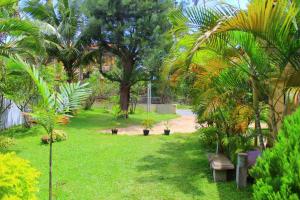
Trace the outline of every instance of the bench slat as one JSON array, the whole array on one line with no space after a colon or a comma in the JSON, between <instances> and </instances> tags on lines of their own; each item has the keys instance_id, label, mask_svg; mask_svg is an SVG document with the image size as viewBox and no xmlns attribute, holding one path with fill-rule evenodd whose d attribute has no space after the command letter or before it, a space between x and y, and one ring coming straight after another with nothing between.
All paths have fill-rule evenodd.
<instances>
[{"instance_id":1,"label":"bench slat","mask_svg":"<svg viewBox=\"0 0 300 200\"><path fill-rule=\"evenodd\" d=\"M234 165L233 164L225 155L221 154L215 154L217 155L210 156L211 167L216 170L229 170L234 169Z\"/></svg>"}]
</instances>

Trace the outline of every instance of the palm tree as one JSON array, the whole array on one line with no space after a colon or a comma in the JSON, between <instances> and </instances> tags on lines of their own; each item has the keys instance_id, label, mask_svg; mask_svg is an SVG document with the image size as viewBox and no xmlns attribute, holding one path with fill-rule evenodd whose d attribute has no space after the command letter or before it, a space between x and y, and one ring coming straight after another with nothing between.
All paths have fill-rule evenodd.
<instances>
[{"instance_id":1,"label":"palm tree","mask_svg":"<svg viewBox=\"0 0 300 200\"><path fill-rule=\"evenodd\" d=\"M23 9L29 16L35 20L35 23L39 24L46 41L46 49L48 53L50 60L56 59L57 61L62 62L67 73L69 82L73 80L75 77L76 70L79 68L86 54L84 47L83 26L83 17L79 9L79 1L65 0L58 0L54 5L53 1L48 1L45 3L39 0L29 0Z\"/></svg>"},{"instance_id":2,"label":"palm tree","mask_svg":"<svg viewBox=\"0 0 300 200\"><path fill-rule=\"evenodd\" d=\"M65 83L61 85L57 85L55 91L50 91L48 84L42 79L36 67L31 66L25 62L18 56L15 58L10 58L6 59L6 67L11 71L19 71L27 73L31 78L35 84L39 92L39 97L38 108L31 114L33 118L37 120L38 124L40 124L50 136L49 166L49 200L53 199L52 198L52 153L53 133L57 118L61 115L69 114L71 110L77 109L81 107L83 101L84 101L91 95L91 91L88 87L87 88L88 84L73 83Z\"/></svg>"},{"instance_id":3,"label":"palm tree","mask_svg":"<svg viewBox=\"0 0 300 200\"><path fill-rule=\"evenodd\" d=\"M38 27L34 25L31 21L22 19L19 16L17 8L18 4L18 0L0 0L0 55L5 56L13 56L16 54L29 58L34 59L34 54L43 52L43 47L41 43L41 36Z\"/></svg>"},{"instance_id":4,"label":"palm tree","mask_svg":"<svg viewBox=\"0 0 300 200\"><path fill-rule=\"evenodd\" d=\"M221 51L222 46L230 47L242 46L240 56L242 61L248 63L249 74L252 78L253 96L253 107L256 111L256 130L261 133L260 127L259 104L258 94L261 93L261 85L259 80L262 74L258 71L264 72L265 69L271 66L276 66L280 72L290 63L297 69L299 65L299 54L298 50L300 46L299 39L296 35L294 25L297 18L297 7L294 2L290 3L286 0L277 1L277 4L270 0L265 0L261 1L255 0L249 4L247 11L240 10L226 5L218 9L188 8L185 13L175 12L170 17L174 25L174 34L183 41L189 45L187 51L187 60L191 60L194 55L201 50L210 48L215 51ZM237 33L241 34L245 37L240 37L232 44L232 35ZM266 60L271 62L261 62ZM261 146L262 144L262 136L261 138Z\"/></svg>"}]
</instances>

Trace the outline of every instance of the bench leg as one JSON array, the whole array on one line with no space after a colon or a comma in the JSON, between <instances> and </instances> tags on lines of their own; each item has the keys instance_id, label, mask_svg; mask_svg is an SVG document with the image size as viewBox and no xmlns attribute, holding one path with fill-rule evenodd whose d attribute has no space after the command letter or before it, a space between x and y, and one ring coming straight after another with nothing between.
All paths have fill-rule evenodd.
<instances>
[{"instance_id":1,"label":"bench leg","mask_svg":"<svg viewBox=\"0 0 300 200\"><path fill-rule=\"evenodd\" d=\"M215 182L223 182L227 180L227 171L225 170L215 170L214 168L213 173L213 177Z\"/></svg>"}]
</instances>

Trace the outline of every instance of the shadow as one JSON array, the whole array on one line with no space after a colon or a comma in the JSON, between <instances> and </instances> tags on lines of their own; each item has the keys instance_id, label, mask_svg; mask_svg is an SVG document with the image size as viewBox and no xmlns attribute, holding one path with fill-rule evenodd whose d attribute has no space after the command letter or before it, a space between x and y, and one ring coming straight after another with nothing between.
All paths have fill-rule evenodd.
<instances>
[{"instance_id":1,"label":"shadow","mask_svg":"<svg viewBox=\"0 0 300 200\"><path fill-rule=\"evenodd\" d=\"M138 178L138 180L141 184L146 183L162 184L175 187L177 191L181 191L183 193L196 199L201 198L206 199L210 199L211 192L217 199L228 200L237 200L241 199L245 200L250 199L251 194L250 190L242 191L238 191L234 182L217 183L213 183L212 172L209 167L209 163L207 158L206 151L201 147L196 134L191 135L186 135L182 136L176 135L170 137L176 137L177 139L172 138L172 141L168 140L168 137L161 137L165 142L155 154L147 156L141 159L138 169L144 176Z\"/></svg>"},{"instance_id":2,"label":"shadow","mask_svg":"<svg viewBox=\"0 0 300 200\"><path fill-rule=\"evenodd\" d=\"M88 111L83 111L78 115L71 118L71 122L66 127L70 128L81 129L96 129L101 130L110 129L116 127L120 128L121 127L126 127L130 125L138 124L142 124L143 119L137 118L133 115L129 117L131 118L125 119L116 119L112 114L104 112L103 110L92 110Z\"/></svg>"},{"instance_id":3,"label":"shadow","mask_svg":"<svg viewBox=\"0 0 300 200\"><path fill-rule=\"evenodd\" d=\"M194 140L186 136L175 136L178 138L174 143L174 139L172 139L172 142L166 141L158 152L157 151L158 155L152 155L144 157L140 162L144 164L138 166L138 171L152 171L151 176L141 177L137 180L141 183L150 182L157 182L164 183L168 185L172 185L182 192L194 196L201 196L203 193L201 189L194 183L199 179L206 178L209 173L208 163L205 156L198 156L203 154L198 143ZM163 137L162 140L168 140L168 137Z\"/></svg>"},{"instance_id":4,"label":"shadow","mask_svg":"<svg viewBox=\"0 0 300 200\"><path fill-rule=\"evenodd\" d=\"M22 126L18 126L7 129L0 132L0 135L8 137L17 138L22 138L34 136L38 136L43 134L44 133L40 127L41 126L36 125L30 128L26 128Z\"/></svg>"}]
</instances>

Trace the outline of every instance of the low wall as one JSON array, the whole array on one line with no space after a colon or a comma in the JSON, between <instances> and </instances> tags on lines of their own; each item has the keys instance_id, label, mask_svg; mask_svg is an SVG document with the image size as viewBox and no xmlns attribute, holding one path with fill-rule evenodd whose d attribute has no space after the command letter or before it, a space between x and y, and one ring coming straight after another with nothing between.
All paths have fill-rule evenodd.
<instances>
[{"instance_id":1,"label":"low wall","mask_svg":"<svg viewBox=\"0 0 300 200\"><path fill-rule=\"evenodd\" d=\"M152 111L150 112L156 112L162 114L176 114L176 104L151 104L150 110ZM138 104L138 107L142 108L143 110L147 111L147 104Z\"/></svg>"}]
</instances>

